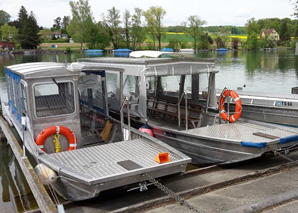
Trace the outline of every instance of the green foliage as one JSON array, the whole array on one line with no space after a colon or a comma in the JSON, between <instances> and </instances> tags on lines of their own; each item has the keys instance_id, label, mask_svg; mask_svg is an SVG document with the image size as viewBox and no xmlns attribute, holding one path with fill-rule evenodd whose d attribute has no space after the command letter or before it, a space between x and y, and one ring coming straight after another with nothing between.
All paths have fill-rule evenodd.
<instances>
[{"instance_id":1,"label":"green foliage","mask_svg":"<svg viewBox=\"0 0 298 213\"><path fill-rule=\"evenodd\" d=\"M99 23L95 24L93 24L91 28L89 33L87 47L90 49L103 49L108 46L109 46L110 42L110 38L109 35L104 27L100 21Z\"/></svg>"},{"instance_id":2,"label":"green foliage","mask_svg":"<svg viewBox=\"0 0 298 213\"><path fill-rule=\"evenodd\" d=\"M252 18L248 20L246 24L246 29L248 36L254 34L260 34L260 31L259 26L256 20L254 19L256 18Z\"/></svg>"},{"instance_id":3,"label":"green foliage","mask_svg":"<svg viewBox=\"0 0 298 213\"><path fill-rule=\"evenodd\" d=\"M109 8L107 15L103 17L103 24L104 24L106 29L108 30L111 41L113 45L114 49L120 48L122 40L122 38L119 31L121 21L120 20L120 11L118 10L114 7L113 6L110 10Z\"/></svg>"},{"instance_id":4,"label":"green foliage","mask_svg":"<svg viewBox=\"0 0 298 213\"><path fill-rule=\"evenodd\" d=\"M62 25L62 30L65 30L66 33L66 30L70 23L70 17L68 16L64 16L62 20L61 27Z\"/></svg>"},{"instance_id":5,"label":"green foliage","mask_svg":"<svg viewBox=\"0 0 298 213\"><path fill-rule=\"evenodd\" d=\"M209 47L210 46L208 33L200 35L199 41L200 39L199 45L199 47L198 45L199 49L208 49Z\"/></svg>"},{"instance_id":6,"label":"green foliage","mask_svg":"<svg viewBox=\"0 0 298 213\"><path fill-rule=\"evenodd\" d=\"M146 39L145 30L142 26L142 20L141 22L142 14L142 10L138 8L135 8L135 12L133 16L132 17L132 26L131 33L132 49L135 50L139 48L140 48L141 43Z\"/></svg>"},{"instance_id":7,"label":"green foliage","mask_svg":"<svg viewBox=\"0 0 298 213\"><path fill-rule=\"evenodd\" d=\"M232 46L234 50L238 50L238 48L240 41L238 38L232 38Z\"/></svg>"},{"instance_id":8,"label":"green foliage","mask_svg":"<svg viewBox=\"0 0 298 213\"><path fill-rule=\"evenodd\" d=\"M166 46L173 49L174 50L180 49L179 48L180 40L177 38L172 38L169 40L169 44Z\"/></svg>"},{"instance_id":9,"label":"green foliage","mask_svg":"<svg viewBox=\"0 0 298 213\"><path fill-rule=\"evenodd\" d=\"M17 37L18 33L18 28L17 30L15 26L10 26L6 23L7 24L2 25L0 29L2 35L2 39L5 41L15 41Z\"/></svg>"},{"instance_id":10,"label":"green foliage","mask_svg":"<svg viewBox=\"0 0 298 213\"><path fill-rule=\"evenodd\" d=\"M245 27L231 26L206 26L208 27L203 27L203 30L206 31L207 31L211 33L216 33L222 31L223 28L226 31L231 33L232 34L237 35L241 35L246 33L246 29Z\"/></svg>"},{"instance_id":11,"label":"green foliage","mask_svg":"<svg viewBox=\"0 0 298 213\"><path fill-rule=\"evenodd\" d=\"M206 24L206 21L199 19L201 18L195 15L192 15L188 17L186 22L183 23L185 32L187 32L193 39L193 45L195 52L197 49L197 44L201 34L202 34L202 25Z\"/></svg>"},{"instance_id":12,"label":"green foliage","mask_svg":"<svg viewBox=\"0 0 298 213\"><path fill-rule=\"evenodd\" d=\"M221 37L217 37L215 40L217 47L218 48L225 48L226 47L224 42L223 41Z\"/></svg>"},{"instance_id":13,"label":"green foliage","mask_svg":"<svg viewBox=\"0 0 298 213\"><path fill-rule=\"evenodd\" d=\"M298 20L298 0L296 0L296 2L294 4L294 14L293 14Z\"/></svg>"},{"instance_id":14,"label":"green foliage","mask_svg":"<svg viewBox=\"0 0 298 213\"><path fill-rule=\"evenodd\" d=\"M53 27L54 31L60 30L61 28L61 17L56 17L58 18L54 19L54 22Z\"/></svg>"},{"instance_id":15,"label":"green foliage","mask_svg":"<svg viewBox=\"0 0 298 213\"><path fill-rule=\"evenodd\" d=\"M31 12L30 16L27 19L20 35L20 39L21 47L24 49L36 49L38 45L39 45L41 41L40 40L39 30L39 26L38 26L35 18L33 13Z\"/></svg>"},{"instance_id":16,"label":"green foliage","mask_svg":"<svg viewBox=\"0 0 298 213\"><path fill-rule=\"evenodd\" d=\"M91 10L89 5L88 0L78 0L77 2L71 1L70 0L70 5L72 13L72 19L67 29L68 34L72 37L74 41L80 43L81 45L80 50L82 53L83 43L88 41L88 33L93 24Z\"/></svg>"},{"instance_id":17,"label":"green foliage","mask_svg":"<svg viewBox=\"0 0 298 213\"><path fill-rule=\"evenodd\" d=\"M11 16L6 12L4 10L0 10L0 26L5 24L9 22Z\"/></svg>"},{"instance_id":18,"label":"green foliage","mask_svg":"<svg viewBox=\"0 0 298 213\"><path fill-rule=\"evenodd\" d=\"M166 11L161 7L155 7L153 6L148 9L148 10L144 12L144 16L146 20L147 25L147 29L151 34L153 38L153 43L155 47L155 43L154 39L156 38L158 41L158 49L161 50L161 41L163 33L165 30L165 29L162 25L162 20L166 14Z\"/></svg>"},{"instance_id":19,"label":"green foliage","mask_svg":"<svg viewBox=\"0 0 298 213\"><path fill-rule=\"evenodd\" d=\"M246 44L247 42L247 48L253 50L257 49L259 48L258 37L259 34L255 33L252 33L249 35L248 36Z\"/></svg>"},{"instance_id":20,"label":"green foliage","mask_svg":"<svg viewBox=\"0 0 298 213\"><path fill-rule=\"evenodd\" d=\"M130 37L131 23L131 19L130 21L131 16L130 12L126 9L123 15L123 21L125 33L125 36L126 48L128 48L129 50L130 46Z\"/></svg>"},{"instance_id":21,"label":"green foliage","mask_svg":"<svg viewBox=\"0 0 298 213\"><path fill-rule=\"evenodd\" d=\"M282 42L284 41L291 40L291 35L290 31L288 27L288 23L285 21L283 21L281 26L279 35L280 37L280 41Z\"/></svg>"},{"instance_id":22,"label":"green foliage","mask_svg":"<svg viewBox=\"0 0 298 213\"><path fill-rule=\"evenodd\" d=\"M187 40L180 40L179 44L181 49L184 49L189 48L189 45Z\"/></svg>"}]
</instances>

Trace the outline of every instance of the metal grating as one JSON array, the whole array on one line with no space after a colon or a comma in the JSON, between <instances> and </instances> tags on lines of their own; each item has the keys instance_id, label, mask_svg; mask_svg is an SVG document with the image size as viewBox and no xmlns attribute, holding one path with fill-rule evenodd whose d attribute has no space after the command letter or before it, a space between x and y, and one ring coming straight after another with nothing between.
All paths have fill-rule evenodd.
<instances>
[{"instance_id":1,"label":"metal grating","mask_svg":"<svg viewBox=\"0 0 298 213\"><path fill-rule=\"evenodd\" d=\"M117 175L117 174L127 172L127 170L118 164L116 163L121 161L130 160L138 164L144 168L153 167L159 165L154 159L158 153L163 152L168 152L170 157L171 162L184 159L178 155L159 145L149 140L145 139L135 139L130 141L125 141L109 144L90 147L79 149L73 151L63 152L51 154L51 157L59 161L69 167L75 170L79 171L96 178Z\"/></svg>"},{"instance_id":2,"label":"metal grating","mask_svg":"<svg viewBox=\"0 0 298 213\"><path fill-rule=\"evenodd\" d=\"M234 140L239 142L243 141L256 142L256 143L263 142L269 142L274 140L255 135L252 134L258 132L270 135L280 138L286 137L298 134L298 131L296 131L292 128L275 126L250 123L242 123L238 123L228 124L223 124L205 127L199 128L183 131L183 132L197 135L215 138L224 139Z\"/></svg>"}]
</instances>

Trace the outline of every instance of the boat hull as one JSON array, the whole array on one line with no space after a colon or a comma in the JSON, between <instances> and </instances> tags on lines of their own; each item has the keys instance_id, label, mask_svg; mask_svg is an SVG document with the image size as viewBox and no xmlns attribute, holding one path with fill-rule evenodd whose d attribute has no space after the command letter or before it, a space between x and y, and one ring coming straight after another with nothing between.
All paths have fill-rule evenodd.
<instances>
[{"instance_id":1,"label":"boat hull","mask_svg":"<svg viewBox=\"0 0 298 213\"><path fill-rule=\"evenodd\" d=\"M251 159L259 157L263 155L266 151L266 149L252 148L245 148L237 144L223 143L223 141L216 141L212 139L201 138L194 136L181 134L178 130L177 132L162 131L159 129L153 128L153 132L155 137L187 155L192 158L192 163L195 164L205 165L206 164L227 164L234 163Z\"/></svg>"},{"instance_id":2,"label":"boat hull","mask_svg":"<svg viewBox=\"0 0 298 213\"><path fill-rule=\"evenodd\" d=\"M107 181L102 183L90 184L92 185L82 183L75 180L71 180L71 176L70 178L64 177L66 178L61 178L54 183L53 185L58 193L65 199L72 201L78 201L90 199L99 196L100 192L108 190L115 189L120 187L124 187L138 188L140 183L146 181L148 182L148 177L146 177L143 172L142 174L136 174L132 175L127 178L118 179ZM178 165L170 167L166 169L160 169L145 173L154 178L162 177L174 174L182 174L182 169L184 172L186 168L186 164L184 165Z\"/></svg>"}]
</instances>

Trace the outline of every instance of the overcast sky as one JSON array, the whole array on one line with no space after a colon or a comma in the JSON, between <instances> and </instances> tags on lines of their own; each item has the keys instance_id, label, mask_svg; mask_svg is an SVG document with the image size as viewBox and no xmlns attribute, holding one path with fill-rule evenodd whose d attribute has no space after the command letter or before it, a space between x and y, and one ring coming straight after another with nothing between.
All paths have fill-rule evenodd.
<instances>
[{"instance_id":1,"label":"overcast sky","mask_svg":"<svg viewBox=\"0 0 298 213\"><path fill-rule=\"evenodd\" d=\"M164 18L163 22L165 26L173 25L177 25L186 20L189 15L197 15L203 20L208 21L206 26L219 25L229 25L244 26L248 19L253 18L259 19L264 18L283 18L288 17L293 19L294 8L293 3L297 0L212 0L88 0L94 17L96 21L101 20L101 15L114 6L116 9L121 10L121 16L126 8L132 13L136 7L146 10L151 6L160 6L165 9L167 14ZM0 10L4 10L11 15L11 20L17 19L18 13L21 6L23 5L29 13L31 10L36 16L38 25L49 28L53 26L53 20L57 17L61 17L71 15L69 0L0 0Z\"/></svg>"}]
</instances>

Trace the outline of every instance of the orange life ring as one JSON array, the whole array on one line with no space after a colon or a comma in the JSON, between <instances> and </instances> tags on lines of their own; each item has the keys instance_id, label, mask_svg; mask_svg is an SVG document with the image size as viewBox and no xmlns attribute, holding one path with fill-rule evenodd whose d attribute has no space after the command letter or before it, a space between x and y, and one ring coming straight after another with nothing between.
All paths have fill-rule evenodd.
<instances>
[{"instance_id":1,"label":"orange life ring","mask_svg":"<svg viewBox=\"0 0 298 213\"><path fill-rule=\"evenodd\" d=\"M44 144L47 138L52 135L59 134L59 133L62 134L68 139L69 147L67 151L75 150L77 146L76 139L76 138L73 132L69 129L63 126L51 126L42 131L37 137L36 142L37 146L42 150L45 151L44 148Z\"/></svg>"},{"instance_id":2,"label":"orange life ring","mask_svg":"<svg viewBox=\"0 0 298 213\"><path fill-rule=\"evenodd\" d=\"M224 90L221 95L220 100L220 114L222 118L226 121L227 121L228 117L228 115L226 111L225 110L224 105L225 99L227 96L231 96L234 99L235 103L235 110L234 114L229 116L229 122L232 123L236 121L240 118L242 110L242 104L241 100L236 92L232 90L224 89Z\"/></svg>"}]
</instances>

